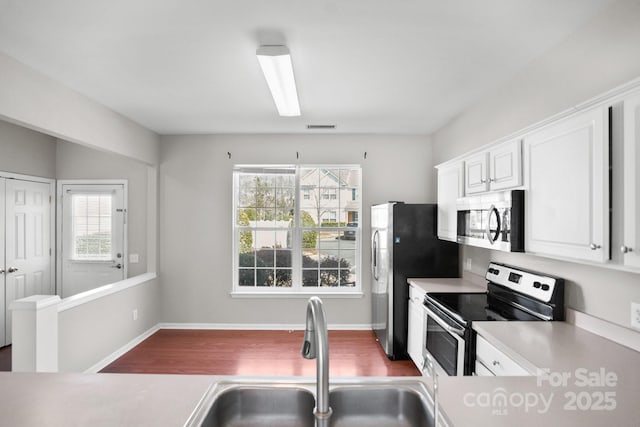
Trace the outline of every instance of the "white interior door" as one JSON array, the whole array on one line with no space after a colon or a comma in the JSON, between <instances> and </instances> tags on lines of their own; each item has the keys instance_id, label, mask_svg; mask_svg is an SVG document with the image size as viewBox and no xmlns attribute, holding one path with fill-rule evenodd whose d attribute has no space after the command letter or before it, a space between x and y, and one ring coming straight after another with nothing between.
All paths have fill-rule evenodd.
<instances>
[{"instance_id":1,"label":"white interior door","mask_svg":"<svg viewBox=\"0 0 640 427\"><path fill-rule=\"evenodd\" d=\"M51 223L51 186L47 183L2 178L0 183L4 194L0 193L0 198L5 205L3 211L5 220L0 228L4 228L3 248L4 252L4 283L5 287L4 316L5 320L4 337L4 345L11 343L11 314L8 308L12 301L33 295L45 295L54 293L51 271L52 267L51 256L51 235L50 231Z\"/></svg>"},{"instance_id":2,"label":"white interior door","mask_svg":"<svg viewBox=\"0 0 640 427\"><path fill-rule=\"evenodd\" d=\"M61 255L61 296L64 298L108 284L123 280L126 276L127 265L126 260L126 191L125 184L82 184L61 182L59 187L62 200Z\"/></svg>"},{"instance_id":3,"label":"white interior door","mask_svg":"<svg viewBox=\"0 0 640 427\"><path fill-rule=\"evenodd\" d=\"M5 186L5 179L0 177L0 308L3 312L0 316L0 346L7 345L5 329L6 329L7 307L5 301L6 288L5 281L6 266L5 263Z\"/></svg>"}]
</instances>

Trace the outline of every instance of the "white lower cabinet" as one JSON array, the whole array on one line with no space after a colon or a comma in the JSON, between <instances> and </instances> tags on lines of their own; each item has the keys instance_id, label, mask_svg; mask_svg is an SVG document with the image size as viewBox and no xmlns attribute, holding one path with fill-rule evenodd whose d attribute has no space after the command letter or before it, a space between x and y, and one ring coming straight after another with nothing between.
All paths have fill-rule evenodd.
<instances>
[{"instance_id":1,"label":"white lower cabinet","mask_svg":"<svg viewBox=\"0 0 640 427\"><path fill-rule=\"evenodd\" d=\"M411 359L421 371L424 361L422 350L425 338L425 312L423 306L424 297L426 292L411 285L409 290L408 313L408 326L407 349L409 355Z\"/></svg>"},{"instance_id":2,"label":"white lower cabinet","mask_svg":"<svg viewBox=\"0 0 640 427\"><path fill-rule=\"evenodd\" d=\"M476 353L475 374L478 376L528 376L532 374L494 346L481 336L477 334L476 341Z\"/></svg>"},{"instance_id":3,"label":"white lower cabinet","mask_svg":"<svg viewBox=\"0 0 640 427\"><path fill-rule=\"evenodd\" d=\"M555 257L568 258L605 263L609 258L609 188L608 111L606 107L598 107L556 122L525 136L524 141L525 185L528 189L525 203L526 217L526 252Z\"/></svg>"}]
</instances>

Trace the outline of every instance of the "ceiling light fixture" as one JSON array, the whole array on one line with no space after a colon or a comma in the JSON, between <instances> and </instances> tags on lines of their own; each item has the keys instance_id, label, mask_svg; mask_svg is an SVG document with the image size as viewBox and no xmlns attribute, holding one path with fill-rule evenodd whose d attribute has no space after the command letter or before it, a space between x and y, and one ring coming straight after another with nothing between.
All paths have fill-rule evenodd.
<instances>
[{"instance_id":1,"label":"ceiling light fixture","mask_svg":"<svg viewBox=\"0 0 640 427\"><path fill-rule=\"evenodd\" d=\"M258 48L256 52L257 57L277 108L280 116L301 116L291 59L288 47L281 45L265 45Z\"/></svg>"}]
</instances>

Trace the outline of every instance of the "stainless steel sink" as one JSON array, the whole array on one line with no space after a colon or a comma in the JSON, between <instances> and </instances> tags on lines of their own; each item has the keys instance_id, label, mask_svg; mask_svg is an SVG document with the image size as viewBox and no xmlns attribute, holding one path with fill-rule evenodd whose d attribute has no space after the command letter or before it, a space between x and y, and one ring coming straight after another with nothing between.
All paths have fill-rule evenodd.
<instances>
[{"instance_id":1,"label":"stainless steel sink","mask_svg":"<svg viewBox=\"0 0 640 427\"><path fill-rule=\"evenodd\" d=\"M328 420L316 423L314 409L316 404L314 392L315 382L293 380L277 382L265 381L226 381L214 383L185 425L189 427L331 427L378 427L430 427L434 427L433 401L424 383L417 380L344 380L336 379L330 389L329 403L333 413Z\"/></svg>"},{"instance_id":2,"label":"stainless steel sink","mask_svg":"<svg viewBox=\"0 0 640 427\"><path fill-rule=\"evenodd\" d=\"M313 394L305 389L297 388L275 388L245 387L241 386L224 391L216 397L200 426L206 427L313 427L315 420L313 413L315 402Z\"/></svg>"},{"instance_id":3,"label":"stainless steel sink","mask_svg":"<svg viewBox=\"0 0 640 427\"><path fill-rule=\"evenodd\" d=\"M399 388L386 386L380 387L363 386L361 387L338 388L330 392L329 401L333 412L329 423L331 427L378 427L430 427L434 426L433 412L428 409L428 403L417 391L407 388Z\"/></svg>"}]
</instances>

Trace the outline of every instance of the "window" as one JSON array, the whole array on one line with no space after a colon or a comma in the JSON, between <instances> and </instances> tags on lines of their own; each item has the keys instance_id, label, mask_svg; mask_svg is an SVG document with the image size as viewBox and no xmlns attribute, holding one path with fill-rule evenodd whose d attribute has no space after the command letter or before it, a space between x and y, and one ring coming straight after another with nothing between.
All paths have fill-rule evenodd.
<instances>
[{"instance_id":1,"label":"window","mask_svg":"<svg viewBox=\"0 0 640 427\"><path fill-rule=\"evenodd\" d=\"M112 194L73 194L71 198L72 210L72 259L77 260L108 261L112 260L112 219L111 212Z\"/></svg>"},{"instance_id":2,"label":"window","mask_svg":"<svg viewBox=\"0 0 640 427\"><path fill-rule=\"evenodd\" d=\"M349 292L360 291L360 228L358 222L361 203L353 194L360 194L361 176L360 166L234 166L234 292L291 293Z\"/></svg>"}]
</instances>

